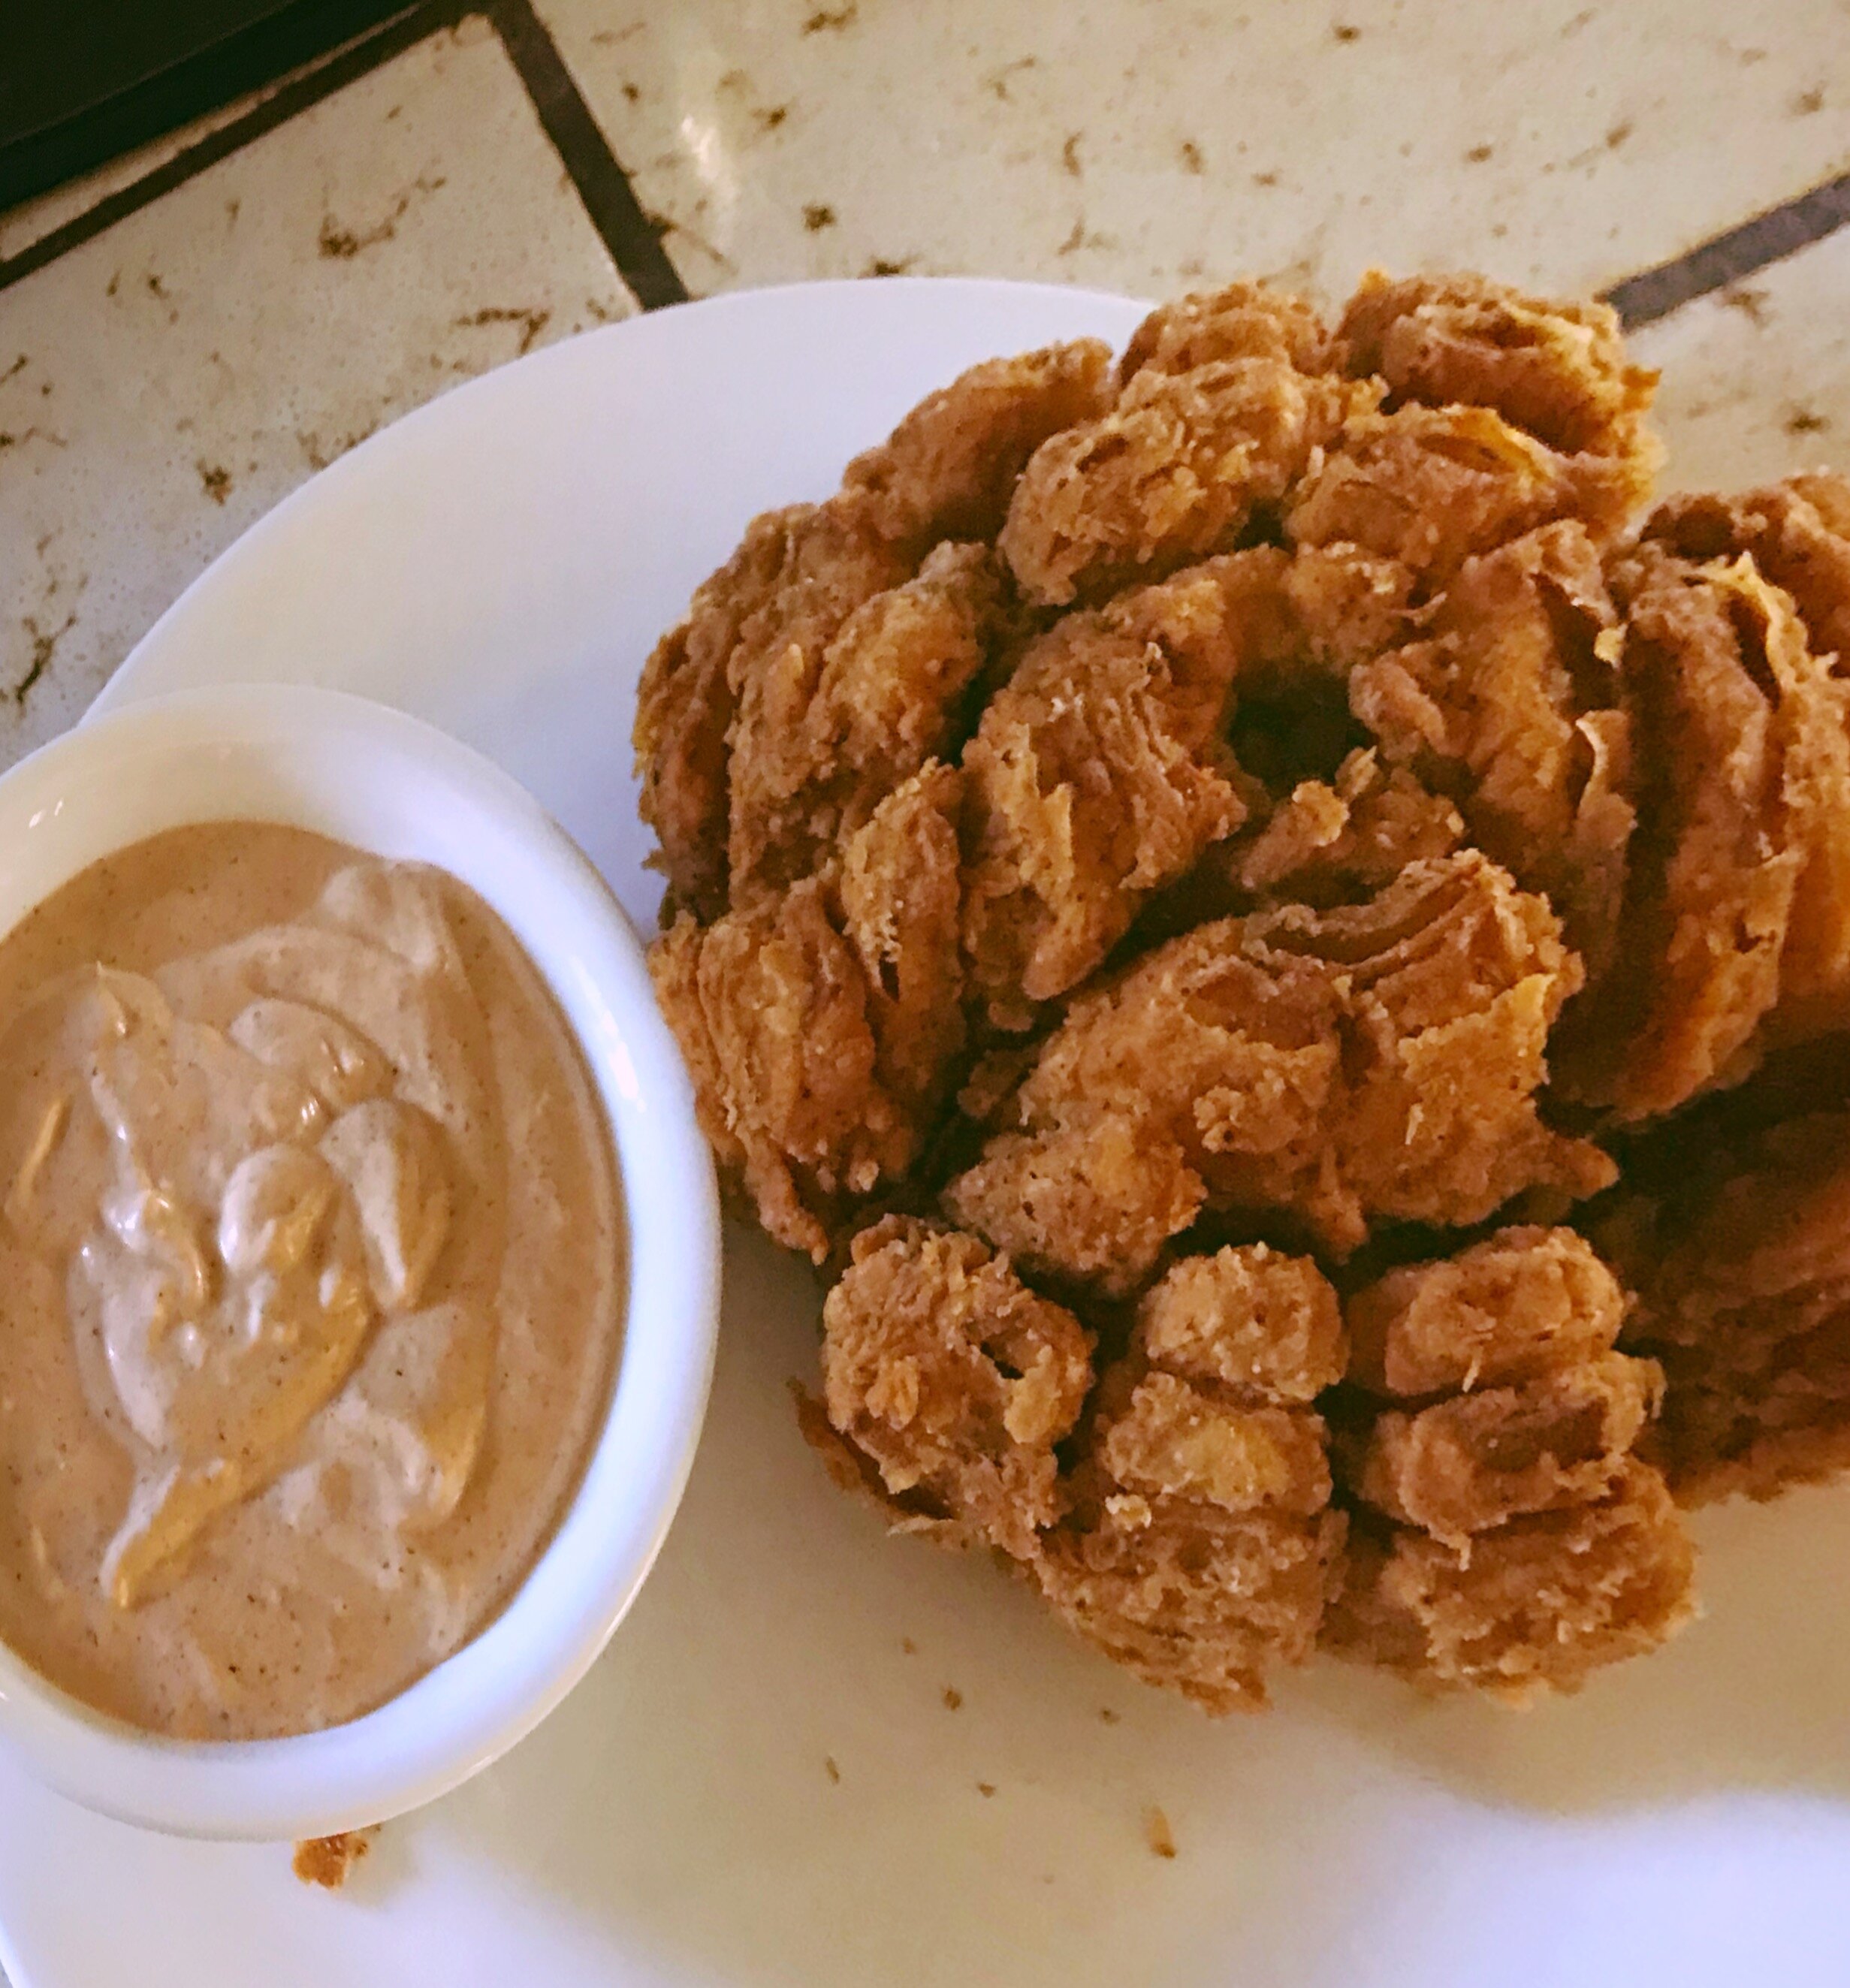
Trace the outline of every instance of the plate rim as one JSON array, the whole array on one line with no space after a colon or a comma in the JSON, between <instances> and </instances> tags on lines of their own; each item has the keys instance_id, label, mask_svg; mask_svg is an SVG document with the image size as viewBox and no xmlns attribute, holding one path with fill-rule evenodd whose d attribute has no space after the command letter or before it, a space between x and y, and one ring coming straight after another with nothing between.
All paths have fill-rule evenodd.
<instances>
[{"instance_id":1,"label":"plate rim","mask_svg":"<svg viewBox=\"0 0 1850 1988\"><path fill-rule=\"evenodd\" d=\"M617 353L682 335L688 323L819 304L853 312L860 302L923 297L999 303L1030 298L1082 318L1087 310L1123 317L1124 331L1112 340L1117 350L1152 301L1093 287L990 276L919 275L878 279L840 278L744 286L631 315L562 338L443 389L387 423L326 467L314 472L248 525L186 584L130 647L98 692L66 730L172 688L160 682L140 683L197 611L251 560L262 558L276 540L303 527L317 510L340 504L347 489L407 445L510 392L509 377L519 375L521 391L548 370L583 362L589 349ZM68 1988L25 1960L0 1912L0 1969L14 1988ZM1100 336L1075 326L1066 336Z\"/></svg>"}]
</instances>

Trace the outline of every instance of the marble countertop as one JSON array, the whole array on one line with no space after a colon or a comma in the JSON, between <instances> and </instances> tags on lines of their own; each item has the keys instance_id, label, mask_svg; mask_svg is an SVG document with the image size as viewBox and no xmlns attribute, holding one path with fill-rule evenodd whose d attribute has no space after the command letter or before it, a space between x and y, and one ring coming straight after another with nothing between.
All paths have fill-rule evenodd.
<instances>
[{"instance_id":1,"label":"marble countertop","mask_svg":"<svg viewBox=\"0 0 1850 1988\"><path fill-rule=\"evenodd\" d=\"M154 617L218 551L292 488L376 428L459 379L613 317L725 288L826 276L979 272L1159 295L1256 273L1339 296L1365 266L1472 266L1547 290L1614 294L1645 359L1669 369L1660 406L1676 481L1738 481L1850 455L1850 1L1792 0L1755 11L1689 0L1550 0L1496 8L1436 0L1256 0L1245 6L1157 0L496 0L485 10L418 5L318 66L0 218L0 764L70 724Z\"/></svg>"}]
</instances>

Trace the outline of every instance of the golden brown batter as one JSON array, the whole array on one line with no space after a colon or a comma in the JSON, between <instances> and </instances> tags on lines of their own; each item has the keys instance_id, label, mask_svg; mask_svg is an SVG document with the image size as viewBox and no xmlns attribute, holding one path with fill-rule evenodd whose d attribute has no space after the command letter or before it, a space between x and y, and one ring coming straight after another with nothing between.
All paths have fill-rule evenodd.
<instances>
[{"instance_id":1,"label":"golden brown batter","mask_svg":"<svg viewBox=\"0 0 1850 1988\"><path fill-rule=\"evenodd\" d=\"M613 1148L594 1088L561 1016L512 934L472 892L440 870L383 862L303 830L235 823L172 830L101 861L57 892L0 945L0 1637L56 1683L100 1709L164 1734L230 1740L283 1736L342 1723L387 1699L470 1638L506 1603L563 1513L607 1401L620 1325L621 1258Z\"/></svg>"}]
</instances>

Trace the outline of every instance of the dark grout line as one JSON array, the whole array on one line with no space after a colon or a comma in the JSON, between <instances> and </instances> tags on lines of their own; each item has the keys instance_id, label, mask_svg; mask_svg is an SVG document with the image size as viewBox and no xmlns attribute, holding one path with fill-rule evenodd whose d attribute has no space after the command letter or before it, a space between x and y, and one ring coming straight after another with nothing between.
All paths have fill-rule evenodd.
<instances>
[{"instance_id":1,"label":"dark grout line","mask_svg":"<svg viewBox=\"0 0 1850 1988\"><path fill-rule=\"evenodd\" d=\"M663 248L659 228L645 212L550 35L534 13L529 0L490 0L486 11L585 208L624 280L644 310L688 301L688 291Z\"/></svg>"},{"instance_id":2,"label":"dark grout line","mask_svg":"<svg viewBox=\"0 0 1850 1988\"><path fill-rule=\"evenodd\" d=\"M1622 281L1603 293L1629 331L1656 322L1676 310L1823 240L1850 221L1850 174L1846 174L1765 211L1676 258Z\"/></svg>"},{"instance_id":3,"label":"dark grout line","mask_svg":"<svg viewBox=\"0 0 1850 1988\"><path fill-rule=\"evenodd\" d=\"M492 25L573 184L625 283L645 310L688 300L688 291L551 39L526 0L420 0L276 90L261 103L8 259L0 259L0 291L35 272L425 38L479 12Z\"/></svg>"},{"instance_id":4,"label":"dark grout line","mask_svg":"<svg viewBox=\"0 0 1850 1988\"><path fill-rule=\"evenodd\" d=\"M479 12L492 25L587 211L626 283L644 310L688 301L689 292L661 244L660 226L645 212L549 33L525 0L419 0L276 90L262 103L8 259L0 259L0 291L11 286L432 34ZM1621 281L1602 293L1628 330L1637 330L1818 242L1850 223L1850 172L1782 203L1679 255Z\"/></svg>"},{"instance_id":5,"label":"dark grout line","mask_svg":"<svg viewBox=\"0 0 1850 1988\"><path fill-rule=\"evenodd\" d=\"M3 290L182 184L247 144L443 28L455 25L471 8L456 0L423 0L348 44L316 66L283 85L244 116L228 123L0 263L0 290Z\"/></svg>"}]
</instances>

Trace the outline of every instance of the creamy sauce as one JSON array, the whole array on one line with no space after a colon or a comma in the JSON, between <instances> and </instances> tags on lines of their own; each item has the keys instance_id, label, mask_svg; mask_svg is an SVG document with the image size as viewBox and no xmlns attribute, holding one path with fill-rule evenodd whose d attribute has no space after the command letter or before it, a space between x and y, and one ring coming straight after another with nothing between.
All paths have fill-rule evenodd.
<instances>
[{"instance_id":1,"label":"creamy sauce","mask_svg":"<svg viewBox=\"0 0 1850 1988\"><path fill-rule=\"evenodd\" d=\"M444 871L380 861L319 837L273 825L235 823L176 830L106 859L63 888L0 944L0 1638L53 1682L99 1709L171 1736L240 1740L303 1733L346 1721L388 1699L472 1638L507 1601L563 1515L607 1405L620 1329L622 1263L614 1161L607 1125L574 1041L535 969L494 912Z\"/></svg>"}]
</instances>

